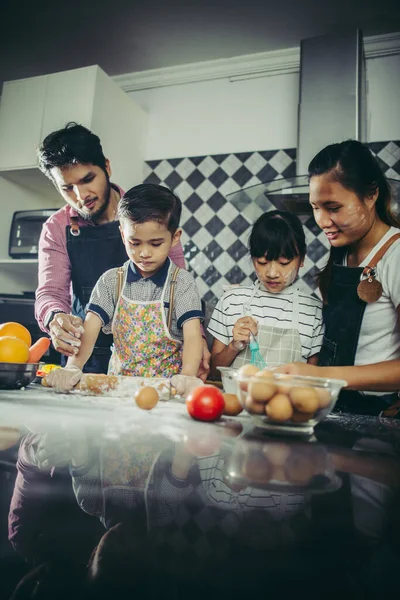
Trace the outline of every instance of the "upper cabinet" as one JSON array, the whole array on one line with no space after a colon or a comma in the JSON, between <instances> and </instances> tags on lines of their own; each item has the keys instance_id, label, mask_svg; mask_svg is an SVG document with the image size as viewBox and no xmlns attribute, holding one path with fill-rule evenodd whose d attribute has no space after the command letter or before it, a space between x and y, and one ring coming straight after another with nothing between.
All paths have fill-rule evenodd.
<instances>
[{"instance_id":1,"label":"upper cabinet","mask_svg":"<svg viewBox=\"0 0 400 600\"><path fill-rule=\"evenodd\" d=\"M11 82L4 83L0 108L0 169L10 169L34 166L37 161L35 151L41 136L46 93L47 76L43 76Z\"/></svg>"},{"instance_id":2,"label":"upper cabinet","mask_svg":"<svg viewBox=\"0 0 400 600\"><path fill-rule=\"evenodd\" d=\"M47 195L52 192L37 168L36 150L46 135L55 130L64 127L67 122L74 121L88 127L100 137L105 155L110 159L113 174L111 180L126 189L142 181L147 133L147 113L131 99L96 65L79 69L4 83L0 109L0 175L29 186Z\"/></svg>"}]
</instances>

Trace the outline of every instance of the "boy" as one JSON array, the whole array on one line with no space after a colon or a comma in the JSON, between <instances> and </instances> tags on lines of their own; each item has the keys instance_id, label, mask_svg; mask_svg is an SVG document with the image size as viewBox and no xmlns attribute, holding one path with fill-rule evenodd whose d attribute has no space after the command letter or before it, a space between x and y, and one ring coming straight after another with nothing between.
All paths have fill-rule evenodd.
<instances>
[{"instance_id":1,"label":"boy","mask_svg":"<svg viewBox=\"0 0 400 600\"><path fill-rule=\"evenodd\" d=\"M199 322L203 319L200 300L194 279L190 273L175 266L168 257L171 248L179 243L181 235L179 224L181 213L181 202L171 191L164 187L152 184L143 184L131 188L118 204L118 214L122 239L129 259L122 268L109 270L97 281L87 306L81 345L74 348L74 356L69 358L65 369L52 371L47 382L60 391L68 391L80 380L82 369L90 355L100 330L114 336L114 347L108 374L147 377L169 377L180 374L174 381L177 391L185 395L193 386L203 383L195 378L201 361L203 344Z\"/></svg>"}]
</instances>

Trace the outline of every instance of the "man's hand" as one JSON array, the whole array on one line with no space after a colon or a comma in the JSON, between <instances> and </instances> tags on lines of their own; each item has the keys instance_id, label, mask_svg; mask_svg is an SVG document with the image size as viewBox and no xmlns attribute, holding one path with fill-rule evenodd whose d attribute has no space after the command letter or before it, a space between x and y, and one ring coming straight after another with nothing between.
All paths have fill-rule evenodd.
<instances>
[{"instance_id":1,"label":"man's hand","mask_svg":"<svg viewBox=\"0 0 400 600\"><path fill-rule=\"evenodd\" d=\"M79 339L84 332L83 327L83 323L81 318L70 314L60 313L56 313L49 326L49 329L52 342L55 349L62 354L69 357L74 356L78 351L81 343Z\"/></svg>"},{"instance_id":2,"label":"man's hand","mask_svg":"<svg viewBox=\"0 0 400 600\"><path fill-rule=\"evenodd\" d=\"M67 392L71 391L75 385L79 382L82 376L82 371L76 366L72 365L65 368L58 369L54 369L46 376L45 381L45 385L48 387L52 387L55 391L60 393Z\"/></svg>"},{"instance_id":3,"label":"man's hand","mask_svg":"<svg viewBox=\"0 0 400 600\"><path fill-rule=\"evenodd\" d=\"M211 354L208 348L206 340L203 337L203 350L202 359L198 370L197 377L198 378L205 382L210 372L210 362Z\"/></svg>"}]
</instances>

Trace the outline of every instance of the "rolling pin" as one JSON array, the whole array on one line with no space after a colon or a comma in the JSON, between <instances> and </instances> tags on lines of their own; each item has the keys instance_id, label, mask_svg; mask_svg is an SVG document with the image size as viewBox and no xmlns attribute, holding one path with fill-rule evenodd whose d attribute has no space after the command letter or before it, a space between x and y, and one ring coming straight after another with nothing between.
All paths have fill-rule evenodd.
<instances>
[{"instance_id":1,"label":"rolling pin","mask_svg":"<svg viewBox=\"0 0 400 600\"><path fill-rule=\"evenodd\" d=\"M89 392L93 394L102 394L112 390L116 389L121 380L120 377L112 375L98 374L84 373L78 383L74 388L75 389L84 392ZM42 386L49 387L46 376L44 376L41 382Z\"/></svg>"}]
</instances>

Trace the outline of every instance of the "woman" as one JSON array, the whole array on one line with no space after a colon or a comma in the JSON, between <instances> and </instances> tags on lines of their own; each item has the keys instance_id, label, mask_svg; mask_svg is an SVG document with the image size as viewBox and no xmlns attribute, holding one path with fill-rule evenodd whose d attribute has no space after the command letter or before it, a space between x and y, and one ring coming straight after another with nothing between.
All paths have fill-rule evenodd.
<instances>
[{"instance_id":1,"label":"woman","mask_svg":"<svg viewBox=\"0 0 400 600\"><path fill-rule=\"evenodd\" d=\"M341 394L337 405L339 409L360 414L377 415L397 401L400 388L400 278L398 271L400 260L399 220L392 214L390 187L377 162L367 147L356 141L350 140L328 146L318 153L309 165L310 201L316 222L326 235L331 246L329 261L319 277L319 286L324 302L325 335L317 366L295 362L279 368L282 372L347 380L348 386ZM373 271L367 270L368 266L377 266Z\"/></svg>"}]
</instances>

